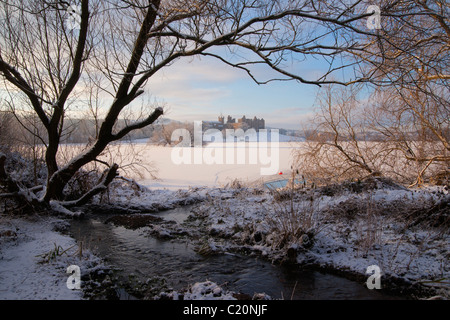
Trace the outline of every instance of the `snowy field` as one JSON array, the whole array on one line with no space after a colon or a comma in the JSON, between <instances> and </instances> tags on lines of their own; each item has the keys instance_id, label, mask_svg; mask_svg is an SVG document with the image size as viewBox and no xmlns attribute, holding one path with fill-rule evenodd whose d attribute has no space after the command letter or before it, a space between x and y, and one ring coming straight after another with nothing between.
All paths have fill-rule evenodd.
<instances>
[{"instance_id":1,"label":"snowy field","mask_svg":"<svg viewBox=\"0 0 450 320\"><path fill-rule=\"evenodd\" d=\"M224 143L223 146L211 143L203 147L203 158L200 164L194 162L194 150L192 150L190 163L176 163L177 157L183 156L182 152L193 148L188 148L184 150L178 150L178 148L159 146L147 144L145 139L131 145L123 144L111 147L120 154L119 163L124 166L128 177L135 179L140 183L151 189L167 189L171 190L186 189L190 187L223 187L237 179L246 184L255 185L267 180L289 178L288 172L290 171L295 151L302 147L302 142L289 141L292 137L281 136L279 143L275 144L268 142L266 146L262 146L255 143ZM208 163L203 159L209 154L218 150L224 154L220 156L222 163L215 162L219 157L213 159L213 163ZM241 151L243 156L243 163L238 163L238 155ZM152 179L148 171L152 171L157 179ZM231 161L227 161L227 155L232 155ZM271 173L261 172L272 168ZM136 164L133 169L128 169L132 164Z\"/></svg>"}]
</instances>

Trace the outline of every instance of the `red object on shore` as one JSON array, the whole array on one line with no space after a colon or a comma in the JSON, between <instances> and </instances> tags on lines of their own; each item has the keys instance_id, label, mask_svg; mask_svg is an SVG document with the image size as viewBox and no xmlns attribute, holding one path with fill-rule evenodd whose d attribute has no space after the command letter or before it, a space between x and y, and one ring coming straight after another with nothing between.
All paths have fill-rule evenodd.
<instances>
[{"instance_id":1,"label":"red object on shore","mask_svg":"<svg viewBox=\"0 0 450 320\"><path fill-rule=\"evenodd\" d=\"M282 175L283 174L281 170L279 173L279 175Z\"/></svg>"}]
</instances>

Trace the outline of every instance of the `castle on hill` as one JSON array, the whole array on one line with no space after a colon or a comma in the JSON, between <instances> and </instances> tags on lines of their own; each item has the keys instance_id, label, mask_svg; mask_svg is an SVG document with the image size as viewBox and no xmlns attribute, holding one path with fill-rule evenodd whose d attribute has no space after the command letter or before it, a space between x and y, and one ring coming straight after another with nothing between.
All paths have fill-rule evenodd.
<instances>
[{"instance_id":1,"label":"castle on hill","mask_svg":"<svg viewBox=\"0 0 450 320\"><path fill-rule=\"evenodd\" d=\"M262 118L260 119L255 116L254 118L246 118L245 114L242 118L237 119L233 118L228 114L226 121L223 115L218 116L218 121L202 121L203 126L203 130L212 129L216 129L220 130L227 129L241 129L246 130L252 128L258 131L261 129L265 129L265 120Z\"/></svg>"}]
</instances>

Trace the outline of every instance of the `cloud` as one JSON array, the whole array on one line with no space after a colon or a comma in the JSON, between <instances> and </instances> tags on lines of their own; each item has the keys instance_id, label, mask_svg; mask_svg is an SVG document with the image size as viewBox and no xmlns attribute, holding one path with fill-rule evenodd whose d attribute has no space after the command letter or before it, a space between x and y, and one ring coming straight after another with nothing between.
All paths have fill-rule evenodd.
<instances>
[{"instance_id":1,"label":"cloud","mask_svg":"<svg viewBox=\"0 0 450 320\"><path fill-rule=\"evenodd\" d=\"M270 112L264 114L264 118L266 122L266 126L273 127L289 129L300 129L301 123L311 117L312 117L313 113L310 109L306 108L298 107L286 107L284 108L279 108Z\"/></svg>"},{"instance_id":2,"label":"cloud","mask_svg":"<svg viewBox=\"0 0 450 320\"><path fill-rule=\"evenodd\" d=\"M232 93L229 86L243 78L242 73L218 61L211 59L195 59L191 61L181 60L155 74L149 81L147 87L150 93L154 96L166 102L171 108L180 110L188 108L207 108L225 98L229 97Z\"/></svg>"},{"instance_id":3,"label":"cloud","mask_svg":"<svg viewBox=\"0 0 450 320\"><path fill-rule=\"evenodd\" d=\"M158 100L166 103L168 111L165 116L180 121L209 120L216 120L219 114L230 115L237 118L245 115L251 117L265 118L267 127L298 128L305 115L310 111L317 89L309 85L300 84L294 81L290 82L273 82L269 84L258 86L242 70L238 70L212 58L196 58L191 60L180 60L156 74L149 80L147 89Z\"/></svg>"},{"instance_id":4,"label":"cloud","mask_svg":"<svg viewBox=\"0 0 450 320\"><path fill-rule=\"evenodd\" d=\"M236 69L221 62L216 59L208 58L197 58L190 61L186 60L180 60L172 66L167 69L170 73L170 77L173 79L193 81L210 82L222 84L232 82L241 79L245 76L241 70Z\"/></svg>"},{"instance_id":5,"label":"cloud","mask_svg":"<svg viewBox=\"0 0 450 320\"><path fill-rule=\"evenodd\" d=\"M204 82L218 84L226 84L246 77L242 70L236 69L221 62L216 59L210 58L195 58L190 60L184 59L180 59L170 66L164 68L152 77L152 81L161 81L190 82L192 81L197 82Z\"/></svg>"}]
</instances>

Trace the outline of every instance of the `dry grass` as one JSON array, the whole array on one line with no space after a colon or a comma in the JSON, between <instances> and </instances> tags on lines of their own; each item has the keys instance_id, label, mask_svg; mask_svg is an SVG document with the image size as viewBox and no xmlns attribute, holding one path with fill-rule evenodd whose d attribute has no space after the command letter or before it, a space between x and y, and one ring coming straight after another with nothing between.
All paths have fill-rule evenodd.
<instances>
[{"instance_id":1,"label":"dry grass","mask_svg":"<svg viewBox=\"0 0 450 320\"><path fill-rule=\"evenodd\" d=\"M361 216L356 225L356 232L357 238L356 242L360 251L361 255L365 255L376 245L381 245L382 243L383 220L380 214L380 209L376 202L373 199L371 193L368 197L367 201L361 201L360 206L364 208L361 212Z\"/></svg>"},{"instance_id":2,"label":"dry grass","mask_svg":"<svg viewBox=\"0 0 450 320\"><path fill-rule=\"evenodd\" d=\"M277 190L272 190L273 198L271 211L273 211L273 215L268 217L268 222L276 236L275 245L280 248L295 244L301 245L302 247L307 248L313 244L314 238L323 228L324 225L320 215L321 212L319 208L320 200L313 197L306 199L302 196L299 196L299 191L294 184L291 183L285 188ZM292 181L295 181L295 174L292 175Z\"/></svg>"}]
</instances>

